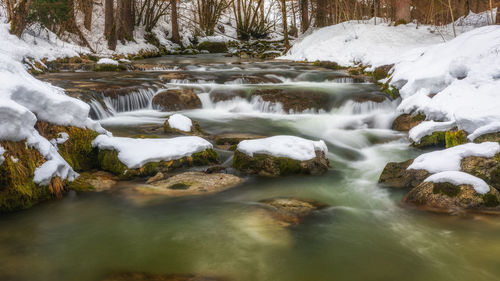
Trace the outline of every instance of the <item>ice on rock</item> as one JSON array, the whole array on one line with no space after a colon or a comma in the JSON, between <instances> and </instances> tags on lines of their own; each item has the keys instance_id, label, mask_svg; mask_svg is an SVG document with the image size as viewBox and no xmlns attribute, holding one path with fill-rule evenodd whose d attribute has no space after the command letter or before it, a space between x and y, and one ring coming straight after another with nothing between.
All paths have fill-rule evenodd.
<instances>
[{"instance_id":1,"label":"ice on rock","mask_svg":"<svg viewBox=\"0 0 500 281\"><path fill-rule=\"evenodd\" d=\"M119 63L118 61L108 58L102 58L96 63L99 64L116 65L120 64Z\"/></svg>"},{"instance_id":2,"label":"ice on rock","mask_svg":"<svg viewBox=\"0 0 500 281\"><path fill-rule=\"evenodd\" d=\"M122 137L112 137L105 135L100 135L93 141L92 145L100 149L117 151L119 160L130 169L136 169L141 167L150 162L168 161L180 159L205 150L213 148L212 144L202 138L198 137L190 136L167 139L138 139Z\"/></svg>"},{"instance_id":3,"label":"ice on rock","mask_svg":"<svg viewBox=\"0 0 500 281\"><path fill-rule=\"evenodd\" d=\"M174 114L169 117L168 122L168 123L171 128L186 132L190 132L192 127L192 120L187 117L181 114Z\"/></svg>"},{"instance_id":4,"label":"ice on rock","mask_svg":"<svg viewBox=\"0 0 500 281\"><path fill-rule=\"evenodd\" d=\"M447 171L443 172L437 173L428 177L424 182L445 183L450 183L454 185L471 185L477 193L481 194L485 194L489 192L490 188L487 183L483 180L467 173L462 172L458 171Z\"/></svg>"},{"instance_id":5,"label":"ice on rock","mask_svg":"<svg viewBox=\"0 0 500 281\"><path fill-rule=\"evenodd\" d=\"M495 142L485 142L480 144L470 143L457 146L443 150L426 153L417 157L407 169L421 169L426 170L431 173L438 173L446 171L461 171L461 162L463 158L474 156L489 158L500 152L500 145Z\"/></svg>"},{"instance_id":6,"label":"ice on rock","mask_svg":"<svg viewBox=\"0 0 500 281\"><path fill-rule=\"evenodd\" d=\"M310 160L316 157L316 151L320 151L326 154L329 150L323 140L317 141L313 141L294 136L274 136L274 137L252 140L245 140L239 143L237 147L237 150L251 156L255 154L262 154L271 155L277 157L285 157L301 161L305 161Z\"/></svg>"}]
</instances>

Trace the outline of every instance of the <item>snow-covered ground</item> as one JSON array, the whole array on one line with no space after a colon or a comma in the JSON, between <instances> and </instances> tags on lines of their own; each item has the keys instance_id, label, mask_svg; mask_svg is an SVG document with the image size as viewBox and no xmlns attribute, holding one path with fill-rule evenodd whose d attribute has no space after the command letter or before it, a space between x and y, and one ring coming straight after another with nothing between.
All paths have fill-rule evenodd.
<instances>
[{"instance_id":1,"label":"snow-covered ground","mask_svg":"<svg viewBox=\"0 0 500 281\"><path fill-rule=\"evenodd\" d=\"M294 136L274 136L274 137L252 140L245 140L239 143L237 147L237 150L251 156L255 154L262 154L271 155L277 157L286 157L297 160L302 161L310 160L316 157L316 151L320 151L327 154L328 150L324 141L313 141Z\"/></svg>"}]
</instances>

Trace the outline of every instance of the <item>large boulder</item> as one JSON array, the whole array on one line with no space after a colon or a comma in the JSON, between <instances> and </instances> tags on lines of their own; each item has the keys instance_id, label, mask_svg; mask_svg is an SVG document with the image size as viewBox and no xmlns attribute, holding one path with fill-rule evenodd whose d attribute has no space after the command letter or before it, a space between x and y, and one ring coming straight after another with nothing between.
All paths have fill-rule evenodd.
<instances>
[{"instance_id":1,"label":"large boulder","mask_svg":"<svg viewBox=\"0 0 500 281\"><path fill-rule=\"evenodd\" d=\"M425 170L407 169L413 162L413 159L402 162L391 162L386 165L379 179L379 183L383 185L388 187L400 189L405 188L413 188L417 186L423 182L430 174L430 173Z\"/></svg>"},{"instance_id":2,"label":"large boulder","mask_svg":"<svg viewBox=\"0 0 500 281\"><path fill-rule=\"evenodd\" d=\"M139 191L146 194L158 194L176 197L178 196L199 195L204 195L219 192L236 186L242 182L242 179L234 175L221 173L211 173L211 174L200 172L185 172L166 179L162 179L155 181L150 181L150 185L138 188Z\"/></svg>"},{"instance_id":3,"label":"large boulder","mask_svg":"<svg viewBox=\"0 0 500 281\"><path fill-rule=\"evenodd\" d=\"M260 90L256 90L253 94L261 97L265 101L275 103L281 103L285 112L301 112L312 109L315 110L328 110L331 104L330 99L328 94L319 92L311 91L288 91L281 89L262 89Z\"/></svg>"},{"instance_id":4,"label":"large boulder","mask_svg":"<svg viewBox=\"0 0 500 281\"><path fill-rule=\"evenodd\" d=\"M495 157L491 158L478 157L474 156L462 159L461 164L461 170L482 179L490 185L500 191L500 154L497 154Z\"/></svg>"},{"instance_id":5,"label":"large boulder","mask_svg":"<svg viewBox=\"0 0 500 281\"><path fill-rule=\"evenodd\" d=\"M201 108L202 104L198 96L190 89L169 89L159 93L153 98L152 102L155 107L158 107L165 111L176 111L190 109L196 109Z\"/></svg>"},{"instance_id":6,"label":"large boulder","mask_svg":"<svg viewBox=\"0 0 500 281\"><path fill-rule=\"evenodd\" d=\"M323 209L328 206L318 201L304 199L292 198L275 198L258 201L263 204L267 211L269 211L274 219L284 226L289 226L298 225L302 220L310 215L315 211Z\"/></svg>"},{"instance_id":7,"label":"large boulder","mask_svg":"<svg viewBox=\"0 0 500 281\"><path fill-rule=\"evenodd\" d=\"M481 211L487 211L496 209L498 207L500 200L500 195L498 191L491 187L489 192L485 194L478 194L471 185L457 185L447 182L436 183L432 182L423 182L423 183L411 190L402 200L402 202L420 208L433 211L444 212L456 211L461 209Z\"/></svg>"},{"instance_id":8,"label":"large boulder","mask_svg":"<svg viewBox=\"0 0 500 281\"><path fill-rule=\"evenodd\" d=\"M302 174L319 175L325 173L329 167L329 161L326 156L328 149L323 141L313 141L293 136L276 136L267 138L243 141L238 145L233 158L233 168L249 174L257 174L261 176L273 177L294 174Z\"/></svg>"},{"instance_id":9,"label":"large boulder","mask_svg":"<svg viewBox=\"0 0 500 281\"><path fill-rule=\"evenodd\" d=\"M407 132L422 122L426 119L426 116L420 113L414 115L408 114L403 114L398 116L393 122L392 129L398 131L402 131Z\"/></svg>"},{"instance_id":10,"label":"large boulder","mask_svg":"<svg viewBox=\"0 0 500 281\"><path fill-rule=\"evenodd\" d=\"M480 136L474 139L475 144L476 143L489 142L500 142L500 132L494 132L492 133L488 133Z\"/></svg>"}]
</instances>

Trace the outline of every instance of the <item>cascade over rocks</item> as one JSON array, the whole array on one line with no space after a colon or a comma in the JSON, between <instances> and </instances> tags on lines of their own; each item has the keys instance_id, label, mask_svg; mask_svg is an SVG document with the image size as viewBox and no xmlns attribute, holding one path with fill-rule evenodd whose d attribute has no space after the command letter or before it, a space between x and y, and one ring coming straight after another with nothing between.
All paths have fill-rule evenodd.
<instances>
[{"instance_id":1,"label":"cascade over rocks","mask_svg":"<svg viewBox=\"0 0 500 281\"><path fill-rule=\"evenodd\" d=\"M152 101L153 105L158 107L165 111L176 111L190 109L196 109L201 108L202 104L199 98L192 89L169 89L159 93L154 97Z\"/></svg>"}]
</instances>

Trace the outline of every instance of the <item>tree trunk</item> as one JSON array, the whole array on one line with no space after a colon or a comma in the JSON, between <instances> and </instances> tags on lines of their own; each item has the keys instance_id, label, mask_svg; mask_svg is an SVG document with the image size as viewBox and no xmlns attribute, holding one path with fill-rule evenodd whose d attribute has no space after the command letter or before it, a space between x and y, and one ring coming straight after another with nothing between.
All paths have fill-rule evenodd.
<instances>
[{"instance_id":1,"label":"tree trunk","mask_svg":"<svg viewBox=\"0 0 500 281\"><path fill-rule=\"evenodd\" d=\"M300 4L301 22L301 29L302 33L306 32L309 27L309 7L308 0L300 0Z\"/></svg>"},{"instance_id":2,"label":"tree trunk","mask_svg":"<svg viewBox=\"0 0 500 281\"><path fill-rule=\"evenodd\" d=\"M93 0L84 0L80 3L82 3L82 10L84 14L84 26L86 29L90 31L91 29L92 20L93 8Z\"/></svg>"},{"instance_id":3,"label":"tree trunk","mask_svg":"<svg viewBox=\"0 0 500 281\"><path fill-rule=\"evenodd\" d=\"M178 17L177 0L170 0L171 6L171 16L172 24L171 22L172 28L172 42L179 44L180 44L179 26L178 23Z\"/></svg>"},{"instance_id":4,"label":"tree trunk","mask_svg":"<svg viewBox=\"0 0 500 281\"><path fill-rule=\"evenodd\" d=\"M287 13L286 0L281 0L282 16L283 30L284 38L284 42L286 50L288 51L290 48L289 40L288 36L288 32Z\"/></svg>"},{"instance_id":5,"label":"tree trunk","mask_svg":"<svg viewBox=\"0 0 500 281\"><path fill-rule=\"evenodd\" d=\"M105 0L105 25L104 34L108 41L108 45L109 49L114 50L115 50L117 42L116 37L116 28L114 16L115 15L114 10L114 0Z\"/></svg>"},{"instance_id":6,"label":"tree trunk","mask_svg":"<svg viewBox=\"0 0 500 281\"><path fill-rule=\"evenodd\" d=\"M407 22L410 22L411 20L410 8L411 0L396 0L396 21L403 20Z\"/></svg>"},{"instance_id":7,"label":"tree trunk","mask_svg":"<svg viewBox=\"0 0 500 281\"><path fill-rule=\"evenodd\" d=\"M328 22L327 17L327 11L328 1L330 0L316 0L317 3L316 8L316 26L318 27L322 27L327 26Z\"/></svg>"},{"instance_id":8,"label":"tree trunk","mask_svg":"<svg viewBox=\"0 0 500 281\"><path fill-rule=\"evenodd\" d=\"M12 11L8 13L11 15L10 21L11 27L10 32L20 38L27 25L27 22L26 18L31 7L32 1L30 0L20 0L16 6L16 1L11 1L12 7Z\"/></svg>"}]
</instances>

